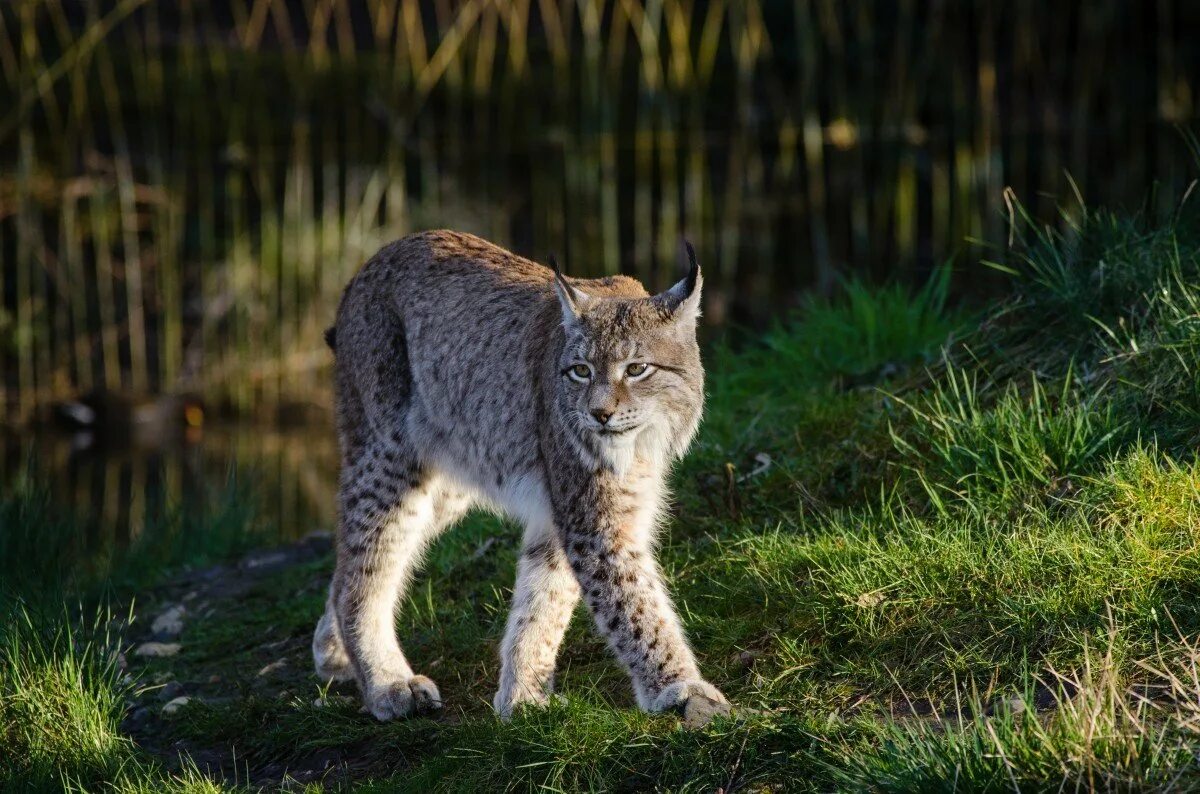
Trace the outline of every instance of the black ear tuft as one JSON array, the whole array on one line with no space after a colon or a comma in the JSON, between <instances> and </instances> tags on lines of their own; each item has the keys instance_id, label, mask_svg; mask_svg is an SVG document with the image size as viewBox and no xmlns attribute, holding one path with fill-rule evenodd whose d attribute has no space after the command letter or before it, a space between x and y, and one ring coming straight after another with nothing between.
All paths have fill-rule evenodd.
<instances>
[{"instance_id":1,"label":"black ear tuft","mask_svg":"<svg viewBox=\"0 0 1200 794\"><path fill-rule=\"evenodd\" d=\"M555 257L552 253L548 258L550 265L554 272L556 281L565 297L570 302L572 310L577 311L584 296L573 286L567 281Z\"/></svg>"},{"instance_id":2,"label":"black ear tuft","mask_svg":"<svg viewBox=\"0 0 1200 794\"><path fill-rule=\"evenodd\" d=\"M695 250L688 240L681 238L678 253L678 267L682 269L687 266L687 274L671 287L653 298L669 315L694 320L700 313L700 292L702 284L702 277Z\"/></svg>"},{"instance_id":3,"label":"black ear tuft","mask_svg":"<svg viewBox=\"0 0 1200 794\"><path fill-rule=\"evenodd\" d=\"M330 350L336 353L336 326L331 326L325 331L324 336L325 341Z\"/></svg>"},{"instance_id":4,"label":"black ear tuft","mask_svg":"<svg viewBox=\"0 0 1200 794\"><path fill-rule=\"evenodd\" d=\"M567 281L558 263L555 255L552 254L548 257L550 265L554 272L556 280L562 287L569 297L576 299L575 290Z\"/></svg>"},{"instance_id":5,"label":"black ear tuft","mask_svg":"<svg viewBox=\"0 0 1200 794\"><path fill-rule=\"evenodd\" d=\"M683 243L686 251L688 267L688 272L686 278L686 294L690 295L694 291L698 277L700 272L695 251L693 246L689 240L684 239Z\"/></svg>"},{"instance_id":6,"label":"black ear tuft","mask_svg":"<svg viewBox=\"0 0 1200 794\"><path fill-rule=\"evenodd\" d=\"M576 322L584 309L591 299L589 295L575 287L566 280L558 264L556 257L552 255L548 257L551 268L554 272L554 288L560 304L564 324L570 325Z\"/></svg>"}]
</instances>

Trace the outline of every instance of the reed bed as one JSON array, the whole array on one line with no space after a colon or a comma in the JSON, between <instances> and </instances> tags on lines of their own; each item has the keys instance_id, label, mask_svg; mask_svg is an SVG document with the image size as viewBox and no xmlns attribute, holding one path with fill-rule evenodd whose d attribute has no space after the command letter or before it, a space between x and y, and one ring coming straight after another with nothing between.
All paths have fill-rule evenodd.
<instances>
[{"instance_id":1,"label":"reed bed","mask_svg":"<svg viewBox=\"0 0 1200 794\"><path fill-rule=\"evenodd\" d=\"M413 0L219 0L20 0L0 8L0 413L9 424L28 421L51 401L94 388L136 392L195 391L232 412L270 417L294 403L324 403L329 359L319 339L346 279L381 243L421 227L452 226L477 232L541 260L554 251L574 273L631 272L657 288L671 280L672 249L680 232L694 239L709 270L708 321L758 326L814 288L828 292L843 275L920 280L970 239L1004 239L1004 187L1013 186L1037 214L1070 197L1067 170L1090 199L1117 203L1137 197L1157 177L1165 200L1184 186L1191 158L1173 126L1194 120L1200 13L1182 0L1107 0L1076 7L982 0L958 3L813 0Z\"/></svg>"}]
</instances>

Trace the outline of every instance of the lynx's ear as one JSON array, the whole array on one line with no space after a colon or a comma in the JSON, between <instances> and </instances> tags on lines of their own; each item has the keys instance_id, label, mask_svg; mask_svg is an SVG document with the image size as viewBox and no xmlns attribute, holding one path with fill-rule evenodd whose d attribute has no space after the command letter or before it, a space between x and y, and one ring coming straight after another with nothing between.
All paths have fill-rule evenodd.
<instances>
[{"instance_id":1,"label":"lynx's ear","mask_svg":"<svg viewBox=\"0 0 1200 794\"><path fill-rule=\"evenodd\" d=\"M684 279L652 299L658 303L670 313L675 320L695 323L700 314L700 305L703 280L694 249L690 242L683 238L681 242L679 260L681 265L687 267L687 274Z\"/></svg>"},{"instance_id":2,"label":"lynx's ear","mask_svg":"<svg viewBox=\"0 0 1200 794\"><path fill-rule=\"evenodd\" d=\"M560 269L555 257L551 254L549 261L555 275L554 287L560 303L564 324L571 325L577 322L579 317L591 299L587 294L569 284Z\"/></svg>"}]
</instances>

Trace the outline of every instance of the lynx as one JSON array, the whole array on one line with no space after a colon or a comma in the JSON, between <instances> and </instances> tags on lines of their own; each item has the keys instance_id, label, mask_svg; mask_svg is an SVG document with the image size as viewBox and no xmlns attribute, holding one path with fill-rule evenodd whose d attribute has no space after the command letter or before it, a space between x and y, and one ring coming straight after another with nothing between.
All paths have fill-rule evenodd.
<instances>
[{"instance_id":1,"label":"lynx","mask_svg":"<svg viewBox=\"0 0 1200 794\"><path fill-rule=\"evenodd\" d=\"M678 710L693 724L730 710L724 695L702 678L653 556L656 526L668 497L664 477L696 433L703 406L703 374L696 337L702 280L691 246L685 244L689 272L681 282L652 297L631 277L573 280L469 234L435 231L411 235L380 250L346 286L328 342L334 350L337 422L341 459L336 569L313 643L315 666L322 680L355 680L368 711L382 721L442 707L435 682L414 672L396 640L395 607L426 545L474 505L501 511L525 526L511 609L500 650L502 667L493 709L505 720L522 704L544 704L552 696L556 653L581 595L598 629L629 673L638 706L650 711Z\"/></svg>"}]
</instances>

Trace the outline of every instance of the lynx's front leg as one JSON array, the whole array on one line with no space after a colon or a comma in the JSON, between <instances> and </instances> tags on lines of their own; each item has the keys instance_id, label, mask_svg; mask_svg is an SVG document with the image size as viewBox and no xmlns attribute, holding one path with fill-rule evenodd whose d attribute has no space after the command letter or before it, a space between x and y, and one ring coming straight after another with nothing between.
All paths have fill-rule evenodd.
<instances>
[{"instance_id":1,"label":"lynx's front leg","mask_svg":"<svg viewBox=\"0 0 1200 794\"><path fill-rule=\"evenodd\" d=\"M636 503L636 495L622 489L592 484L570 499L559 518L566 554L598 627L631 676L638 705L651 712L679 710L689 724L704 724L715 714L729 713L729 705L722 693L702 678L692 652L688 645L651 550L650 527L653 517L651 509Z\"/></svg>"},{"instance_id":2,"label":"lynx's front leg","mask_svg":"<svg viewBox=\"0 0 1200 794\"><path fill-rule=\"evenodd\" d=\"M493 703L495 711L503 719L509 718L515 708L524 703L545 704L553 690L554 668L559 647L579 598L579 588L553 529L534 530L527 532L518 570L512 605L501 649L501 667L500 684Z\"/></svg>"}]
</instances>

